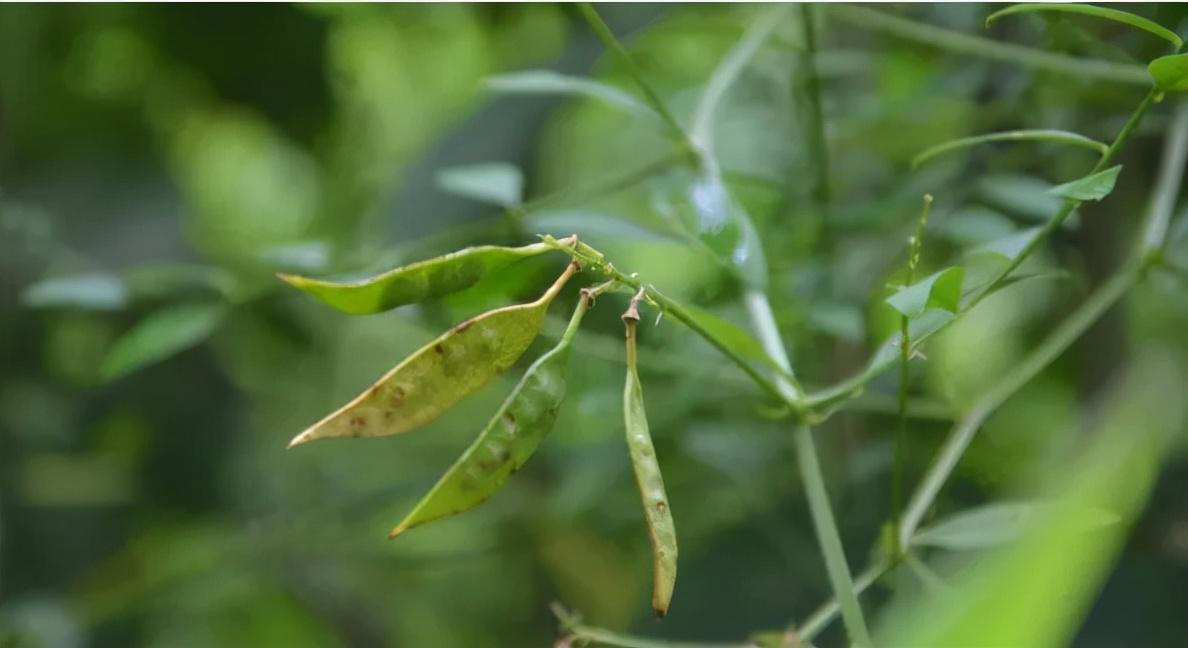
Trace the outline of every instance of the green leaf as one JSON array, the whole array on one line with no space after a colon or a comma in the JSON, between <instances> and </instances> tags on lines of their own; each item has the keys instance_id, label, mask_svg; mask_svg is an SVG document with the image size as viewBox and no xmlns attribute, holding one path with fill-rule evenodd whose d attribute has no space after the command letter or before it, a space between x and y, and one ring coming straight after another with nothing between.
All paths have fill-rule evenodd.
<instances>
[{"instance_id":1,"label":"green leaf","mask_svg":"<svg viewBox=\"0 0 1188 648\"><path fill-rule=\"evenodd\" d=\"M1027 525L1052 512L1054 506L1050 503L1026 502L1011 502L991 504L957 513L917 533L913 541L913 545L930 546L956 551L986 549L1011 542L1019 538ZM1117 516L1102 510L1084 510L1082 520L1086 531L1119 521Z\"/></svg>"},{"instance_id":2,"label":"green leaf","mask_svg":"<svg viewBox=\"0 0 1188 648\"><path fill-rule=\"evenodd\" d=\"M567 94L584 96L598 100L612 107L638 113L651 114L651 110L631 95L611 85L585 78L566 75L547 70L529 70L487 78L486 85L492 91L510 94Z\"/></svg>"},{"instance_id":3,"label":"green leaf","mask_svg":"<svg viewBox=\"0 0 1188 648\"><path fill-rule=\"evenodd\" d=\"M21 300L24 305L32 308L77 308L91 310L118 310L128 305L130 294L124 282L118 277L105 274L88 274L44 279L36 282L25 288L21 295Z\"/></svg>"},{"instance_id":4,"label":"green leaf","mask_svg":"<svg viewBox=\"0 0 1188 648\"><path fill-rule=\"evenodd\" d=\"M1148 66L1148 70L1156 86L1161 90L1166 92L1173 91L1188 91L1188 54L1175 54L1154 59Z\"/></svg>"},{"instance_id":5,"label":"green leaf","mask_svg":"<svg viewBox=\"0 0 1188 648\"><path fill-rule=\"evenodd\" d=\"M459 401L483 386L515 363L538 335L549 305L576 270L576 265L571 263L551 287L537 301L492 310L461 323L409 356L356 398L298 435L290 443L290 447L317 439L339 437L374 437L408 432L438 417Z\"/></svg>"},{"instance_id":6,"label":"green leaf","mask_svg":"<svg viewBox=\"0 0 1188 648\"><path fill-rule=\"evenodd\" d=\"M763 289L767 280L767 264L760 240L749 215L731 194L719 175L708 169L682 187L678 196L657 206L690 237L695 244L699 244L716 258L722 266L730 271L749 287ZM677 182L684 183L689 176L677 173Z\"/></svg>"},{"instance_id":7,"label":"green leaf","mask_svg":"<svg viewBox=\"0 0 1188 648\"><path fill-rule=\"evenodd\" d=\"M1086 15L1111 20L1141 29L1166 40L1178 48L1183 45L1183 40L1175 33L1157 23L1137 15L1127 12L1099 6L1086 4L1077 4L1035 3L1012 5L993 13L986 18L986 26L988 27L999 18L1007 15L1031 12L1060 12Z\"/></svg>"},{"instance_id":8,"label":"green leaf","mask_svg":"<svg viewBox=\"0 0 1188 648\"><path fill-rule=\"evenodd\" d=\"M542 356L532 365L474 441L412 510L388 535L393 538L414 527L443 517L468 510L484 502L500 488L512 474L526 463L552 428L566 391L566 370L573 336L590 305L584 297L580 302L560 343Z\"/></svg>"},{"instance_id":9,"label":"green leaf","mask_svg":"<svg viewBox=\"0 0 1188 648\"><path fill-rule=\"evenodd\" d=\"M914 168L931 159L946 153L971 147L986 143L1008 141L1036 141L1069 145L1085 148L1104 154L1108 149L1108 145L1073 132L1047 129L1017 130L986 134L950 140L928 148L914 157L910 165Z\"/></svg>"},{"instance_id":10,"label":"green leaf","mask_svg":"<svg viewBox=\"0 0 1188 648\"><path fill-rule=\"evenodd\" d=\"M1037 227L1020 231L1010 235L986 243L974 249L970 253L988 253L1002 257L1009 262L1015 260L1036 238L1043 228Z\"/></svg>"},{"instance_id":11,"label":"green leaf","mask_svg":"<svg viewBox=\"0 0 1188 648\"><path fill-rule=\"evenodd\" d=\"M749 360L757 362L768 368L783 374L787 373L774 362L761 345L749 332L735 324L699 307L684 304L683 309L703 330L707 334L722 346Z\"/></svg>"},{"instance_id":12,"label":"green leaf","mask_svg":"<svg viewBox=\"0 0 1188 648\"><path fill-rule=\"evenodd\" d=\"M316 279L281 273L278 277L295 287L316 297L331 306L350 314L370 314L460 291L473 285L486 275L521 259L545 253L553 248L539 243L515 248L492 246L471 247L446 255L400 267L363 280L342 282Z\"/></svg>"},{"instance_id":13,"label":"green leaf","mask_svg":"<svg viewBox=\"0 0 1188 648\"><path fill-rule=\"evenodd\" d=\"M661 472L649 429L641 386L636 365L636 324L639 317L630 309L623 317L627 330L626 354L627 358L627 370L623 401L626 440L635 475L653 554L653 608L658 616L665 617L670 605L676 579L678 550L674 523Z\"/></svg>"},{"instance_id":14,"label":"green leaf","mask_svg":"<svg viewBox=\"0 0 1188 648\"><path fill-rule=\"evenodd\" d=\"M436 177L437 187L443 191L474 200L507 208L517 206L522 202L523 182L523 174L518 168L511 164L495 162L456 167L439 171Z\"/></svg>"},{"instance_id":15,"label":"green leaf","mask_svg":"<svg viewBox=\"0 0 1188 648\"><path fill-rule=\"evenodd\" d=\"M965 270L958 265L940 271L910 286L902 288L886 299L887 303L902 314L910 318L918 317L930 308L937 308L952 313L956 313L960 305L961 288Z\"/></svg>"},{"instance_id":16,"label":"green leaf","mask_svg":"<svg viewBox=\"0 0 1188 648\"><path fill-rule=\"evenodd\" d=\"M113 347L104 360L101 372L106 380L116 379L143 367L165 359L200 343L213 334L225 317L225 308L222 304L196 303L168 307L149 315L116 341Z\"/></svg>"},{"instance_id":17,"label":"green leaf","mask_svg":"<svg viewBox=\"0 0 1188 648\"><path fill-rule=\"evenodd\" d=\"M1070 182L1053 187L1048 191L1053 194L1064 198L1081 201L1091 200L1100 201L1113 191L1117 178L1122 168L1121 164L1110 168Z\"/></svg>"}]
</instances>

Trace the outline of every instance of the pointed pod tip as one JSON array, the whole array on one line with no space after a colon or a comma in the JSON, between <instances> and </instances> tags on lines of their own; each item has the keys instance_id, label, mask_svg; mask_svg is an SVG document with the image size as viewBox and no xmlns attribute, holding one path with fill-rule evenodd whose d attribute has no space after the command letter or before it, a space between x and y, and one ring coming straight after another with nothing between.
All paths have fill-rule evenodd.
<instances>
[{"instance_id":1,"label":"pointed pod tip","mask_svg":"<svg viewBox=\"0 0 1188 648\"><path fill-rule=\"evenodd\" d=\"M388 540L395 539L406 531L408 527L402 523L393 529L388 533Z\"/></svg>"},{"instance_id":2,"label":"pointed pod tip","mask_svg":"<svg viewBox=\"0 0 1188 648\"><path fill-rule=\"evenodd\" d=\"M307 432L302 432L291 439L286 448L290 449L296 446L307 442L311 440L311 438Z\"/></svg>"},{"instance_id":3,"label":"pointed pod tip","mask_svg":"<svg viewBox=\"0 0 1188 648\"><path fill-rule=\"evenodd\" d=\"M654 606L654 611L658 619L659 618L664 618L668 612L667 607Z\"/></svg>"}]
</instances>

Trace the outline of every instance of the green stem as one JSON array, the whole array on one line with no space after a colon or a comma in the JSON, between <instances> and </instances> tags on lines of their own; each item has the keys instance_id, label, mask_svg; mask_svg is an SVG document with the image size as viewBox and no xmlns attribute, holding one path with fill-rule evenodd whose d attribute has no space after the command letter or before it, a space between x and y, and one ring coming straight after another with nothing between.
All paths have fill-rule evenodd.
<instances>
[{"instance_id":1,"label":"green stem","mask_svg":"<svg viewBox=\"0 0 1188 648\"><path fill-rule=\"evenodd\" d=\"M646 102L664 122L670 131L670 135L687 150L694 150L691 139L659 96L647 82L633 59L617 39L609 27L589 3L578 3L578 10L604 46L615 54L644 96Z\"/></svg>"},{"instance_id":2,"label":"green stem","mask_svg":"<svg viewBox=\"0 0 1188 648\"><path fill-rule=\"evenodd\" d=\"M1063 74L1071 77L1149 86L1151 81L1147 72L1142 66L1076 58L997 41L916 22L860 6L838 3L829 5L828 11L834 18L858 27L882 32L929 46L1010 63L1030 68Z\"/></svg>"},{"instance_id":3,"label":"green stem","mask_svg":"<svg viewBox=\"0 0 1188 648\"><path fill-rule=\"evenodd\" d=\"M1111 307L1120 300L1140 276L1136 268L1129 267L1116 274L1100 287L1029 354L1014 366L1010 372L995 382L958 423L914 493L899 527L899 542L906 546L954 468L983 423L1007 399L1056 359Z\"/></svg>"},{"instance_id":4,"label":"green stem","mask_svg":"<svg viewBox=\"0 0 1188 648\"><path fill-rule=\"evenodd\" d=\"M1173 119L1164 151L1160 171L1141 240L1139 253L1147 264L1160 254L1165 244L1168 227L1181 182L1185 174L1186 157L1188 159L1188 102L1178 108Z\"/></svg>"},{"instance_id":5,"label":"green stem","mask_svg":"<svg viewBox=\"0 0 1188 648\"><path fill-rule=\"evenodd\" d=\"M800 52L798 69L802 72L799 86L803 104L807 109L805 134L810 158L813 162L812 198L818 206L824 206L831 200L829 178L829 159L825 133L825 125L821 103L820 83L815 64L816 50L816 41L812 15L812 6L806 3L799 5L805 48Z\"/></svg>"},{"instance_id":6,"label":"green stem","mask_svg":"<svg viewBox=\"0 0 1188 648\"><path fill-rule=\"evenodd\" d=\"M796 634L802 642L811 642L838 615L840 608L835 597L831 598L810 615L796 630ZM884 557L871 564L867 569L857 576L854 581L854 587L856 594L861 594L894 566L894 562Z\"/></svg>"},{"instance_id":7,"label":"green stem","mask_svg":"<svg viewBox=\"0 0 1188 648\"><path fill-rule=\"evenodd\" d=\"M1010 262L989 282L973 295L954 320L960 319L981 301L1008 280L1011 273L1054 232L1081 203L1073 200L1066 200L1059 211L1047 222L1017 256ZM825 410L860 393L870 381L890 368L896 362L891 357L884 361L868 366L860 373L837 384L806 395L803 404L811 411ZM1152 88L1147 94L1094 167L1087 175L1100 171L1109 163L1133 134L1159 93ZM912 342L919 345L927 336L921 336ZM934 334L945 328L941 327Z\"/></svg>"},{"instance_id":8,"label":"green stem","mask_svg":"<svg viewBox=\"0 0 1188 648\"><path fill-rule=\"evenodd\" d=\"M872 645L858 599L858 593L852 578L835 521L833 517L810 428L806 425L798 425L794 432L794 440L798 462L814 527L825 561L827 571L835 597L839 601L842 618L851 642L858 646L867 647Z\"/></svg>"}]
</instances>

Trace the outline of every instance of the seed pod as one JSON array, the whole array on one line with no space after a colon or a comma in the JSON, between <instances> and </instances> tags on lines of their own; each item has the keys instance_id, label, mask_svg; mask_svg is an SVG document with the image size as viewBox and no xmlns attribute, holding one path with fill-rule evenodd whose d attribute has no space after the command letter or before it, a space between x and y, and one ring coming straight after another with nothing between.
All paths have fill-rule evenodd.
<instances>
[{"instance_id":1,"label":"seed pod","mask_svg":"<svg viewBox=\"0 0 1188 648\"><path fill-rule=\"evenodd\" d=\"M340 282L314 279L296 275L278 274L280 279L338 309L351 314L371 314L462 290L471 286L489 273L502 268L518 260L547 252L553 248L543 243L519 247L483 246L467 248L453 253L403 266L360 281Z\"/></svg>"},{"instance_id":2,"label":"seed pod","mask_svg":"<svg viewBox=\"0 0 1188 648\"><path fill-rule=\"evenodd\" d=\"M623 318L626 329L626 350L627 370L624 394L624 414L627 442L643 507L653 553L654 579L653 607L658 617L667 614L675 583L678 551L674 524L648 425L641 386L636 366L636 325L639 319L634 300Z\"/></svg>"},{"instance_id":3,"label":"seed pod","mask_svg":"<svg viewBox=\"0 0 1188 648\"><path fill-rule=\"evenodd\" d=\"M514 364L537 336L549 305L578 267L572 262L550 288L536 301L489 311L458 325L412 354L355 399L298 435L290 442L290 446L322 438L383 436L410 431L438 417L463 398L477 390Z\"/></svg>"},{"instance_id":4,"label":"seed pod","mask_svg":"<svg viewBox=\"0 0 1188 648\"><path fill-rule=\"evenodd\" d=\"M388 535L394 538L410 528L447 516L469 510L486 500L505 483L508 478L532 456L552 427L565 394L566 385L565 374L572 339L590 305L590 297L584 293L559 344L540 357L528 370L476 439L411 511Z\"/></svg>"}]
</instances>

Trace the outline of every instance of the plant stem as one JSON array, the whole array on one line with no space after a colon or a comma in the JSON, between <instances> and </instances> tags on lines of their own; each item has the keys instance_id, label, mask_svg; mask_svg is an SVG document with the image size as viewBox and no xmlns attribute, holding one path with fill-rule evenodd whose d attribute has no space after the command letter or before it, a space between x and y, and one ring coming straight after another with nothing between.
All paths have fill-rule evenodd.
<instances>
[{"instance_id":1,"label":"plant stem","mask_svg":"<svg viewBox=\"0 0 1188 648\"><path fill-rule=\"evenodd\" d=\"M838 615L840 608L835 598L831 598L810 615L796 630L796 634L802 642L810 642ZM857 576L854 581L855 594L861 594L894 566L894 562L884 557L871 564L867 569Z\"/></svg>"},{"instance_id":2,"label":"plant stem","mask_svg":"<svg viewBox=\"0 0 1188 648\"><path fill-rule=\"evenodd\" d=\"M667 126L671 136L687 150L694 150L692 142L687 134L659 96L647 82L635 62L590 3L578 3L578 10L604 46L615 54L644 96L645 101L657 114Z\"/></svg>"},{"instance_id":3,"label":"plant stem","mask_svg":"<svg viewBox=\"0 0 1188 648\"><path fill-rule=\"evenodd\" d=\"M777 6L752 24L742 38L726 55L713 72L698 104L694 116L691 131L691 139L703 156L712 156L712 128L713 116L725 92L737 77L747 62L751 59L778 24L786 9L786 6Z\"/></svg>"},{"instance_id":4,"label":"plant stem","mask_svg":"<svg viewBox=\"0 0 1188 648\"><path fill-rule=\"evenodd\" d=\"M913 495L899 527L899 541L903 546L908 543L954 468L978 430L988 417L1013 394L1057 358L1125 294L1140 276L1135 267L1129 267L1116 274L1101 286L1030 353L1012 368L1010 372L995 382L958 423Z\"/></svg>"},{"instance_id":5,"label":"plant stem","mask_svg":"<svg viewBox=\"0 0 1188 648\"><path fill-rule=\"evenodd\" d=\"M801 102L807 110L806 122L807 126L803 129L813 167L812 199L820 207L827 205L831 198L829 179L829 160L821 98L820 84L815 64L816 46L812 6L806 3L799 5L803 36L805 45L799 56L798 69L802 71L800 87Z\"/></svg>"},{"instance_id":6,"label":"plant stem","mask_svg":"<svg viewBox=\"0 0 1188 648\"><path fill-rule=\"evenodd\" d=\"M909 20L860 6L838 3L829 5L829 13L837 19L859 27L882 32L929 46L1015 64L1025 67L1067 75L1071 77L1149 86L1151 81L1147 72L1142 66L1076 58L953 31Z\"/></svg>"},{"instance_id":7,"label":"plant stem","mask_svg":"<svg viewBox=\"0 0 1188 648\"><path fill-rule=\"evenodd\" d=\"M982 300L1009 279L1010 274L1054 232L1081 203L1073 200L1066 200L1057 214L1050 218L1018 255L1007 264L995 277L972 296L953 321L967 314ZM868 366L861 372L836 384L805 396L803 403L810 411L816 411L833 406L861 392L867 383L890 368L895 362L889 358L882 362ZM1087 175L1098 172L1104 168L1133 134L1157 96L1157 91L1153 89L1148 92L1095 166ZM914 342L919 343L931 335L918 337ZM932 333L940 332L943 326Z\"/></svg>"},{"instance_id":8,"label":"plant stem","mask_svg":"<svg viewBox=\"0 0 1188 648\"><path fill-rule=\"evenodd\" d=\"M798 425L794 431L794 440L798 462L815 530L826 565L827 571L835 597L839 602L844 625L852 643L862 647L870 647L871 643L839 534L831 509L813 440L811 428L806 425Z\"/></svg>"},{"instance_id":9,"label":"plant stem","mask_svg":"<svg viewBox=\"0 0 1188 648\"><path fill-rule=\"evenodd\" d=\"M1139 255L1148 263L1160 254L1164 246L1169 223L1181 182L1185 174L1186 157L1188 159L1188 102L1178 108L1173 119L1164 150L1159 174L1141 241Z\"/></svg>"}]
</instances>

